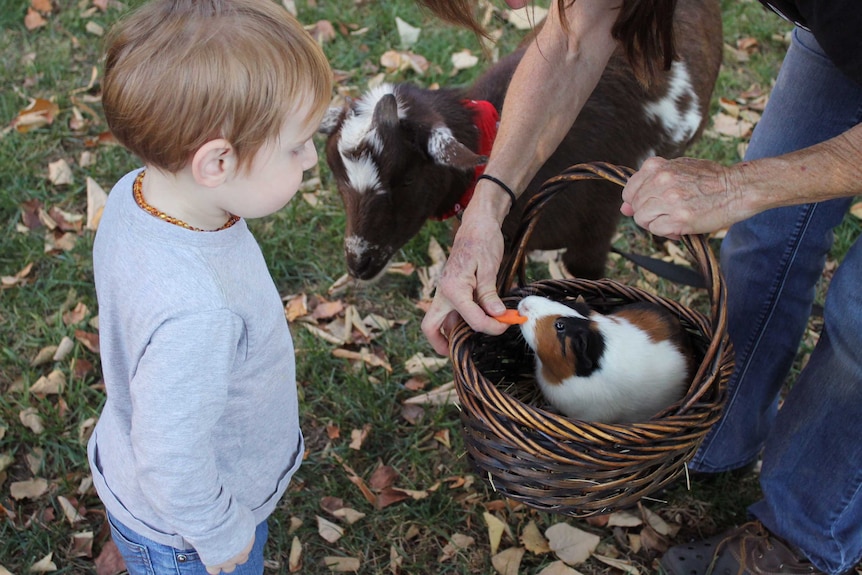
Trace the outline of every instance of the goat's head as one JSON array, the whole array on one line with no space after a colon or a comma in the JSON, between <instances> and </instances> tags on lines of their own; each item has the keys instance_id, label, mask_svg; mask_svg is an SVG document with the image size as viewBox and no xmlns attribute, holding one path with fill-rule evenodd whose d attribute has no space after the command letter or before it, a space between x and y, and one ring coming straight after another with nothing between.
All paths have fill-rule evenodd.
<instances>
[{"instance_id":1,"label":"goat's head","mask_svg":"<svg viewBox=\"0 0 862 575\"><path fill-rule=\"evenodd\" d=\"M348 270L357 279L371 279L380 274L396 251L417 234L426 220L444 210L444 204L469 185L472 169L483 160L455 136L436 105L429 101L431 92L410 86L385 84L338 108L329 108L319 130L327 135L326 157L346 209L345 251Z\"/></svg>"}]
</instances>

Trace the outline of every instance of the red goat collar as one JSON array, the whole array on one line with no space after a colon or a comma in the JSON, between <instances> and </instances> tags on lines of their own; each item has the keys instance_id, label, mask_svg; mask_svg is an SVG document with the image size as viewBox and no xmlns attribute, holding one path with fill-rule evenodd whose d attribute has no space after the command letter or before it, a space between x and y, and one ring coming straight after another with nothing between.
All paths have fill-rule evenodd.
<instances>
[{"instance_id":1,"label":"red goat collar","mask_svg":"<svg viewBox=\"0 0 862 575\"><path fill-rule=\"evenodd\" d=\"M477 128L479 137L477 154L484 156L489 156L496 136L499 124L499 113L490 102L482 100L463 100L464 107L473 112L474 122ZM453 207L442 215L432 218L436 220L442 220L461 215L472 197L478 177L484 173L485 164L480 164L475 167L474 179Z\"/></svg>"}]
</instances>

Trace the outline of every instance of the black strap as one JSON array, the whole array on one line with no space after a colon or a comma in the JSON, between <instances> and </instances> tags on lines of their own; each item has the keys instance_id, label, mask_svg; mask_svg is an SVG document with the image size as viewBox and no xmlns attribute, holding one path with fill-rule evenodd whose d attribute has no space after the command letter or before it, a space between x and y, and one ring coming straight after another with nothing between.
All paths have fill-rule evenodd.
<instances>
[{"instance_id":1,"label":"black strap","mask_svg":"<svg viewBox=\"0 0 862 575\"><path fill-rule=\"evenodd\" d=\"M612 247L611 250L642 268L670 281L680 284L700 288L706 288L705 283L703 278L700 273L691 268L670 262L667 262L660 259L642 255L625 252L616 248Z\"/></svg>"}]
</instances>

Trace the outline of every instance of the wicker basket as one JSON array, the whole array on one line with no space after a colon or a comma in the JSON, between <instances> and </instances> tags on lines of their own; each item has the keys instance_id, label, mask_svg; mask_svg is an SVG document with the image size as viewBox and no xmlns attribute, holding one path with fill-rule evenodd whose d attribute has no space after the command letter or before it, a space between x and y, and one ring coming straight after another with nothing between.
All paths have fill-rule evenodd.
<instances>
[{"instance_id":1,"label":"wicker basket","mask_svg":"<svg viewBox=\"0 0 862 575\"><path fill-rule=\"evenodd\" d=\"M733 368L733 356L726 332L725 289L714 255L702 236L689 236L682 239L705 279L710 298L710 317L648 292L610 280L543 280L524 286L523 271L527 240L544 205L573 181L604 178L623 186L633 170L600 163L575 165L545 183L528 207L509 260L502 266L499 286L511 286L516 276L521 278L521 286L502 299L511 308L525 295L540 295L559 301L583 296L587 303L604 314L630 302L647 301L663 306L679 316L685 328L690 332L701 357L699 367L684 398L645 423L607 424L573 420L545 409L534 378L534 357L516 327L497 337L476 333L463 320L450 336L450 351L461 409L462 430L471 462L496 490L510 498L544 511L580 517L601 514L632 506L642 498L666 486L683 473L687 461L693 456L705 434L719 417L724 399L726 382Z\"/></svg>"}]
</instances>

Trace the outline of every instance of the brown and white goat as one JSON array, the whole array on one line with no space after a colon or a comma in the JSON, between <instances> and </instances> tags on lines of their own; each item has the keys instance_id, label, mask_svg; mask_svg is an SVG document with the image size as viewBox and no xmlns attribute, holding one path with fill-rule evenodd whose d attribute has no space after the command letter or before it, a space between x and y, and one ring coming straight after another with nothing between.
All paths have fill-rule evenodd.
<instances>
[{"instance_id":1,"label":"brown and white goat","mask_svg":"<svg viewBox=\"0 0 862 575\"><path fill-rule=\"evenodd\" d=\"M524 52L524 46L487 70L470 89L425 90L406 83L377 87L342 107L329 109L319 131L328 134L325 154L346 209L345 255L350 275L367 280L378 275L399 248L416 235L428 218L441 219L461 209L475 182L474 168L485 159L478 143L489 135L476 124L477 113L469 102L488 102L500 111L509 81ZM677 157L701 134L707 120L709 103L722 58L722 36L719 0L679 0L675 16L675 39L679 58L648 89L639 84L619 50L613 57L593 93L567 136L534 178L502 224L507 241L515 233L528 198L548 179L573 164L600 161L637 168L650 156ZM577 189L559 196L545 209L528 245L532 249L566 249L562 261L575 277L601 278L620 216L620 189L609 182L587 181L573 184ZM541 90L537 88L536 105L541 105Z\"/></svg>"}]
</instances>

